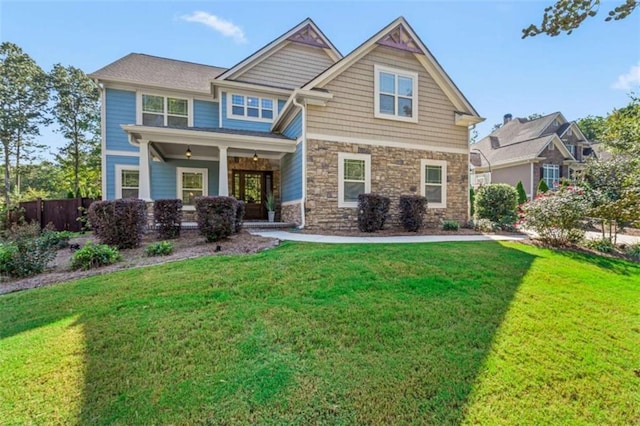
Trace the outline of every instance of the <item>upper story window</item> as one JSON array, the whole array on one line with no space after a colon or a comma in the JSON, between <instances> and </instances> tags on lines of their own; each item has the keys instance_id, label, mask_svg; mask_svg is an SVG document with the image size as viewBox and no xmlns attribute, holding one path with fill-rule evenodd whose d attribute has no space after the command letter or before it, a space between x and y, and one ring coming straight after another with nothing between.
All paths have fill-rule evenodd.
<instances>
[{"instance_id":1,"label":"upper story window","mask_svg":"<svg viewBox=\"0 0 640 426\"><path fill-rule=\"evenodd\" d=\"M256 96L252 96L236 94L230 94L230 105L228 109L230 112L229 117L261 121L265 121L272 122L275 114L274 111L275 101L270 98L264 98Z\"/></svg>"},{"instance_id":2,"label":"upper story window","mask_svg":"<svg viewBox=\"0 0 640 426\"><path fill-rule=\"evenodd\" d=\"M574 158L576 155L576 149L575 145L571 144L566 145L566 146L568 150Z\"/></svg>"},{"instance_id":3,"label":"upper story window","mask_svg":"<svg viewBox=\"0 0 640 426\"><path fill-rule=\"evenodd\" d=\"M189 103L188 99L175 98L155 95L142 94L142 124L148 126L164 126L181 128L185 128L189 126Z\"/></svg>"},{"instance_id":4,"label":"upper story window","mask_svg":"<svg viewBox=\"0 0 640 426\"><path fill-rule=\"evenodd\" d=\"M400 70L382 66L374 65L375 83L374 116L378 118L383 118L413 122L417 122L418 92L418 74L414 72Z\"/></svg>"}]
</instances>

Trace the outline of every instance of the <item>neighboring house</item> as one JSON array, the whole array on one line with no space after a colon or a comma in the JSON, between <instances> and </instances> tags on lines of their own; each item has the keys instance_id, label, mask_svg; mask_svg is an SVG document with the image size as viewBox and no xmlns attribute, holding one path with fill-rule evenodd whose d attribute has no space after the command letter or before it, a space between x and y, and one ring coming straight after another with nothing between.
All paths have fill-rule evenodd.
<instances>
[{"instance_id":1,"label":"neighboring house","mask_svg":"<svg viewBox=\"0 0 640 426\"><path fill-rule=\"evenodd\" d=\"M594 155L590 142L584 136L575 122L568 122L559 111L536 119L512 118L511 114L505 114L503 125L475 144L471 145L470 157L472 166L471 181L474 186L486 183L505 183L515 186L521 180L529 198L535 193L539 180L544 179L550 188L558 187L561 179L571 179L575 171L582 168L587 158Z\"/></svg>"},{"instance_id":2,"label":"neighboring house","mask_svg":"<svg viewBox=\"0 0 640 426\"><path fill-rule=\"evenodd\" d=\"M304 21L231 68L227 69L132 53L90 75L102 87L103 195L106 199L137 197L150 201L163 198L182 198L186 209L192 209L197 195L232 195L245 201L247 220L265 220L264 198L272 190L278 201L277 219L316 229L348 229L357 225L357 194L373 192L391 196L395 212L400 194L422 194L428 198L430 219L448 218L466 222L468 214L468 127L482 120L404 19L400 17L344 57L310 18Z\"/></svg>"}]
</instances>

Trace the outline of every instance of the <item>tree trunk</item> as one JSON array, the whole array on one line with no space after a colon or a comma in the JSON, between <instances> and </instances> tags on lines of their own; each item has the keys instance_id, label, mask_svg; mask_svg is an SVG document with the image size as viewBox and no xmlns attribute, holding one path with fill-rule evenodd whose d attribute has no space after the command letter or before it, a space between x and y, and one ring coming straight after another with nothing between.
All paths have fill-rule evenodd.
<instances>
[{"instance_id":1,"label":"tree trunk","mask_svg":"<svg viewBox=\"0 0 640 426\"><path fill-rule=\"evenodd\" d=\"M5 189L4 193L5 201L5 205L7 208L7 218L9 214L10 198L9 196L10 192L10 185L11 185L9 168L10 164L10 160L9 145L7 141L3 141L4 153L4 164L5 168L4 173L4 183Z\"/></svg>"},{"instance_id":2,"label":"tree trunk","mask_svg":"<svg viewBox=\"0 0 640 426\"><path fill-rule=\"evenodd\" d=\"M79 176L78 178L79 172L79 155L78 138L76 134L75 146L74 161L74 195L79 198Z\"/></svg>"},{"instance_id":3,"label":"tree trunk","mask_svg":"<svg viewBox=\"0 0 640 426\"><path fill-rule=\"evenodd\" d=\"M16 165L15 169L16 179L16 184L14 189L16 195L20 195L20 154L21 140L21 136L19 132L17 136L16 151Z\"/></svg>"}]
</instances>

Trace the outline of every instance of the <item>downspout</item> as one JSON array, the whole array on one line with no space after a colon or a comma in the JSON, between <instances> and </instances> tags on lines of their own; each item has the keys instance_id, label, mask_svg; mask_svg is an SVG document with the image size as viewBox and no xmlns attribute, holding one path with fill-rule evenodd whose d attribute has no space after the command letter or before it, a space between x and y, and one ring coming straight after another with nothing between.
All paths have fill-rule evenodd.
<instances>
[{"instance_id":1,"label":"downspout","mask_svg":"<svg viewBox=\"0 0 640 426\"><path fill-rule=\"evenodd\" d=\"M296 96L294 95L292 102L295 106L301 109L301 113L302 123L301 122L302 132L301 136L302 140L301 142L302 146L302 175L303 179L302 186L301 213L301 224L299 229L304 229L306 222L306 216L305 209L307 189L307 157L306 134L306 111L305 104L298 103Z\"/></svg>"},{"instance_id":2,"label":"downspout","mask_svg":"<svg viewBox=\"0 0 640 426\"><path fill-rule=\"evenodd\" d=\"M100 115L101 139L101 195L103 200L108 199L107 194L107 185L106 178L107 174L106 147L106 90L105 86L100 84L99 79L94 80L100 91L101 107Z\"/></svg>"}]
</instances>

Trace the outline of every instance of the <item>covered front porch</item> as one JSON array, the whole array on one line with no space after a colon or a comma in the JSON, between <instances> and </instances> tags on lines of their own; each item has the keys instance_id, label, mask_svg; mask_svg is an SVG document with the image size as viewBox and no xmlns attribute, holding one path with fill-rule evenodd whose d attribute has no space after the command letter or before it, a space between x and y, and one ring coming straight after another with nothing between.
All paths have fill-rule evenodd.
<instances>
[{"instance_id":1,"label":"covered front porch","mask_svg":"<svg viewBox=\"0 0 640 426\"><path fill-rule=\"evenodd\" d=\"M181 129L133 125L121 126L128 133L130 143L139 147L139 198L150 201L161 198L179 198L183 200L187 221L192 216L187 213L194 210L195 197L203 195L213 195L232 196L245 202L245 220L250 221L266 221L268 216L266 203L267 195L272 193L276 201L277 221L280 215L281 185L280 160L285 154L295 152L296 142L284 136L270 133L223 129ZM175 176L175 185L172 189L173 176Z\"/></svg>"}]
</instances>

